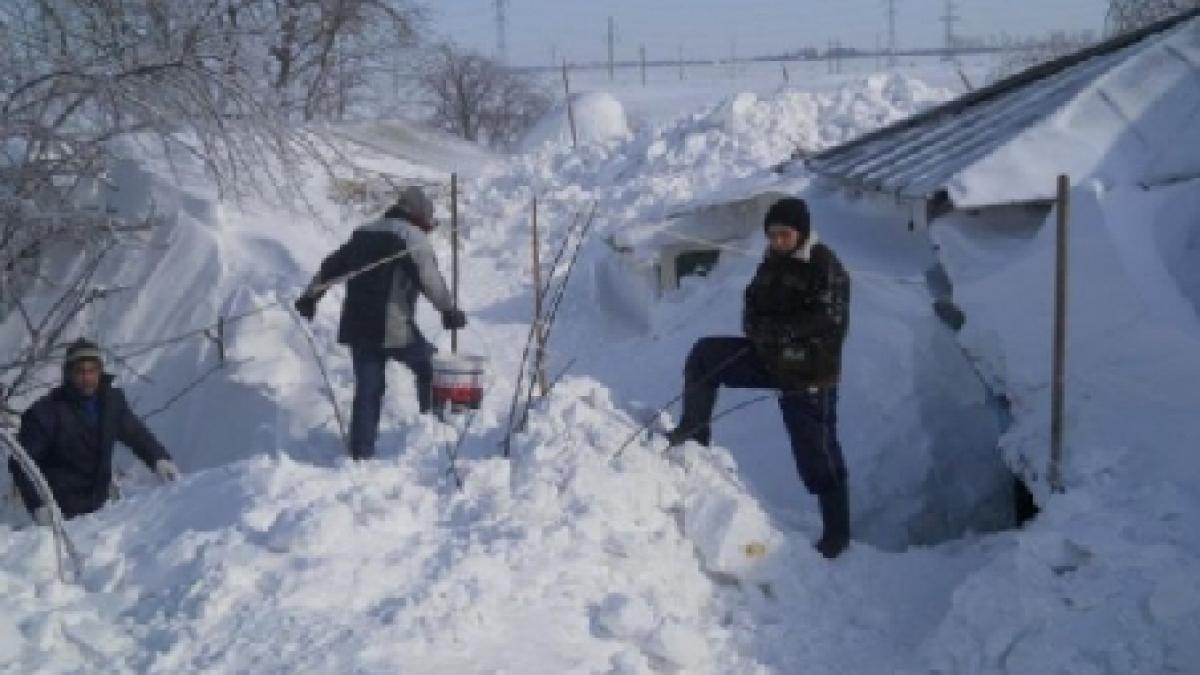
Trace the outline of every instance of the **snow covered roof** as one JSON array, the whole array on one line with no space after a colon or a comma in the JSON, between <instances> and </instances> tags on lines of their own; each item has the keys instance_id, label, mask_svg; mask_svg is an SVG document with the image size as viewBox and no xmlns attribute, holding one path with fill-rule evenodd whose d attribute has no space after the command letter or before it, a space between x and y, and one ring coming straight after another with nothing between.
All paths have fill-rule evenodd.
<instances>
[{"instance_id":1,"label":"snow covered roof","mask_svg":"<svg viewBox=\"0 0 1200 675\"><path fill-rule=\"evenodd\" d=\"M1119 182L1147 185L1200 175L1200 99L1200 10L1195 10L1034 68L916 116L813 156L805 163L814 173L862 188L922 200L943 194L959 208L1052 200L1056 175L1066 174L1077 180L1096 176Z\"/></svg>"}]
</instances>

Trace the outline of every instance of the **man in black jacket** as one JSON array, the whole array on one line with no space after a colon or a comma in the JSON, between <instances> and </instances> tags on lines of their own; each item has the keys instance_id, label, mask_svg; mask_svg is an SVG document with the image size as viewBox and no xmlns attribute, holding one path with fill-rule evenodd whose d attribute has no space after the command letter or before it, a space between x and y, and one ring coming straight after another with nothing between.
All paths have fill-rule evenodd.
<instances>
[{"instance_id":1,"label":"man in black jacket","mask_svg":"<svg viewBox=\"0 0 1200 675\"><path fill-rule=\"evenodd\" d=\"M698 341L685 361L683 413L679 426L668 435L672 446L691 440L707 445L711 438L710 422L719 387L780 389L779 403L801 479L809 491L818 497L825 528L816 548L825 556L833 559L848 546L850 535L846 470L835 424L842 345L848 329L850 278L832 251L818 241L810 225L807 205L800 199L784 198L769 208L764 223L770 247L745 293L743 320L744 337L706 337Z\"/></svg>"},{"instance_id":2,"label":"man in black jacket","mask_svg":"<svg viewBox=\"0 0 1200 675\"><path fill-rule=\"evenodd\" d=\"M69 347L63 369L63 384L33 404L22 416L18 439L44 476L63 515L68 518L93 512L102 507L108 499L112 477L113 444L119 440L164 481L175 481L179 476L179 471L164 448L131 410L122 391L112 385L112 377L104 372L101 353L96 345L81 338ZM10 459L9 468L25 506L38 524L49 525L51 512L15 460Z\"/></svg>"},{"instance_id":3,"label":"man in black jacket","mask_svg":"<svg viewBox=\"0 0 1200 675\"><path fill-rule=\"evenodd\" d=\"M422 335L415 322L415 305L418 295L424 295L441 314L443 326L448 330L464 328L467 318L456 306L437 265L428 236L434 225L432 203L418 186L404 189L398 202L387 210L381 218L357 228L348 241L323 260L319 272L295 304L297 312L311 322L318 302L330 285L346 280L347 289L339 324L338 341L351 349L356 384L350 424L350 449L353 459L367 459L374 456L385 383L385 365L390 358L402 363L414 373L420 412L431 410L432 356L436 350Z\"/></svg>"}]
</instances>

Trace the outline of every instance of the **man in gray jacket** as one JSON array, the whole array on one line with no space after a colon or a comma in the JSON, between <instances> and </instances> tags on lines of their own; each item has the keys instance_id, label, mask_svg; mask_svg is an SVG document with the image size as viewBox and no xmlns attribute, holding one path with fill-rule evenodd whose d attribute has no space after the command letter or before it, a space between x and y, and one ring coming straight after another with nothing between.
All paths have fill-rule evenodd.
<instances>
[{"instance_id":1,"label":"man in gray jacket","mask_svg":"<svg viewBox=\"0 0 1200 675\"><path fill-rule=\"evenodd\" d=\"M419 187L408 187L382 217L356 229L349 240L324 260L318 273L295 305L297 312L311 322L318 302L328 287L345 279L347 288L339 326L338 341L351 349L356 385L350 425L350 449L353 459L373 458L385 383L385 366L389 358L405 364L415 374L419 407L422 413L431 410L432 355L436 350L422 335L415 323L416 296L423 294L441 314L445 329L460 329L466 325L465 315L456 306L438 267L427 235L434 226L432 203Z\"/></svg>"}]
</instances>

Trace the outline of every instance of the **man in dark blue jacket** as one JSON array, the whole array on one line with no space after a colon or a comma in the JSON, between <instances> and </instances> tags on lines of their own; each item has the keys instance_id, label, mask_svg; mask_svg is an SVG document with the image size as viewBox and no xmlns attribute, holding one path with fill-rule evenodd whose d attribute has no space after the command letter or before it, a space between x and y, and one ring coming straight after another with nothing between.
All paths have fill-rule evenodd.
<instances>
[{"instance_id":1,"label":"man in dark blue jacket","mask_svg":"<svg viewBox=\"0 0 1200 675\"><path fill-rule=\"evenodd\" d=\"M323 260L318 273L294 306L299 314L311 322L319 300L329 287L344 280L348 286L339 323L338 342L351 348L356 385L350 425L350 450L354 460L374 457L385 382L385 365L390 358L405 364L414 373L420 412L431 410L432 356L435 350L418 329L415 320L415 305L418 295L424 295L441 314L443 326L448 330L464 328L466 317L457 307L438 268L428 236L434 225L432 203L419 187L409 187L403 191L398 202L387 210L381 218L357 228L348 241Z\"/></svg>"},{"instance_id":2,"label":"man in dark blue jacket","mask_svg":"<svg viewBox=\"0 0 1200 675\"><path fill-rule=\"evenodd\" d=\"M825 528L816 548L826 557L835 558L849 545L850 525L846 469L837 434L837 404L841 365L841 352L849 321L850 278L832 250L820 243L811 227L807 204L798 198L784 198L769 209L764 222L769 248L746 292L743 313L744 337L708 337L699 339L688 356L684 370L683 414L678 427L668 434L672 446L691 440L707 445L711 437L710 422L719 387L780 389L779 405L801 479L809 491L817 496Z\"/></svg>"},{"instance_id":3,"label":"man in dark blue jacket","mask_svg":"<svg viewBox=\"0 0 1200 675\"><path fill-rule=\"evenodd\" d=\"M68 518L97 511L107 501L112 480L112 464L115 442L120 441L164 481L173 481L179 477L179 471L164 448L131 410L122 391L112 385L112 377L104 373L101 352L95 344L81 338L69 347L63 369L64 383L33 404L22 416L18 439L44 476L63 515ZM25 505L37 524L46 525L51 521L49 507L43 503L32 482L11 458L8 466Z\"/></svg>"}]
</instances>

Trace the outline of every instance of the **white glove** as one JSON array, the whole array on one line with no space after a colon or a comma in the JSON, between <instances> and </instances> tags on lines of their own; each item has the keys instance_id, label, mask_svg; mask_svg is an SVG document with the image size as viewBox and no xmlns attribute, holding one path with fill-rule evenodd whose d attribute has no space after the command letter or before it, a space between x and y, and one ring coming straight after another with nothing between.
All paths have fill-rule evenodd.
<instances>
[{"instance_id":1,"label":"white glove","mask_svg":"<svg viewBox=\"0 0 1200 675\"><path fill-rule=\"evenodd\" d=\"M165 482L173 482L179 479L181 474L177 466L171 460L165 459L161 459L155 463L154 471L159 478Z\"/></svg>"},{"instance_id":2,"label":"white glove","mask_svg":"<svg viewBox=\"0 0 1200 675\"><path fill-rule=\"evenodd\" d=\"M47 506L38 506L33 512L32 516L36 525L46 527L52 526L52 514L50 508Z\"/></svg>"}]
</instances>

